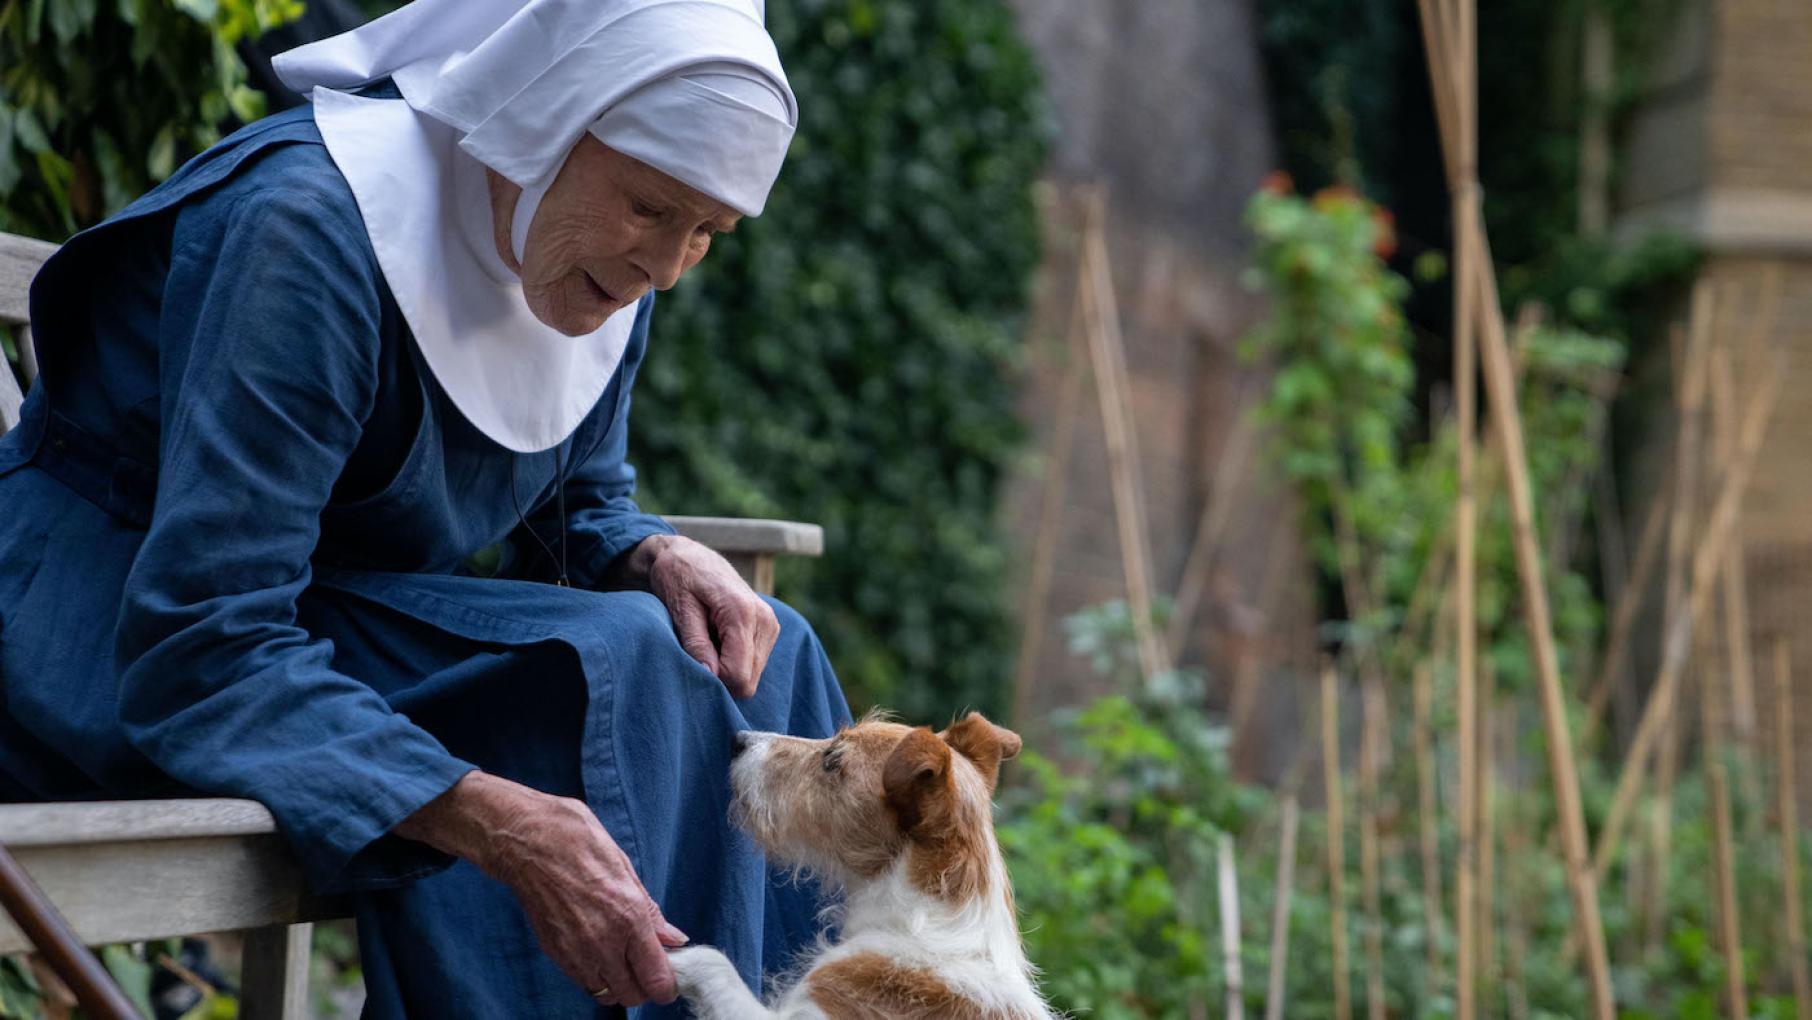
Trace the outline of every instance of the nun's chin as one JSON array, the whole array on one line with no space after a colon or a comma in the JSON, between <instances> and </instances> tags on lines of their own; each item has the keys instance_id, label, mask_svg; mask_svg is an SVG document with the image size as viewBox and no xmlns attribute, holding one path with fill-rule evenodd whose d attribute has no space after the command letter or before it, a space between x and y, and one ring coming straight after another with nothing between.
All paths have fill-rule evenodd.
<instances>
[{"instance_id":1,"label":"nun's chin","mask_svg":"<svg viewBox=\"0 0 1812 1020\"><path fill-rule=\"evenodd\" d=\"M532 292L525 288L524 295L529 309L540 322L566 336L576 338L587 336L597 331L618 308L616 304L588 292L577 296L558 292Z\"/></svg>"}]
</instances>

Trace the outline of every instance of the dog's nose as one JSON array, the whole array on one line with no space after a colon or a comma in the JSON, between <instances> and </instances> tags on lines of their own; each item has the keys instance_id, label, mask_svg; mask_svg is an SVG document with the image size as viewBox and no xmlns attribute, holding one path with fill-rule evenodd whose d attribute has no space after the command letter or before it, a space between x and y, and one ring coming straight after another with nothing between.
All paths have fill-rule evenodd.
<instances>
[{"instance_id":1,"label":"dog's nose","mask_svg":"<svg viewBox=\"0 0 1812 1020\"><path fill-rule=\"evenodd\" d=\"M732 741L733 756L739 755L750 748L754 742L750 733L746 731L739 731L734 734Z\"/></svg>"}]
</instances>

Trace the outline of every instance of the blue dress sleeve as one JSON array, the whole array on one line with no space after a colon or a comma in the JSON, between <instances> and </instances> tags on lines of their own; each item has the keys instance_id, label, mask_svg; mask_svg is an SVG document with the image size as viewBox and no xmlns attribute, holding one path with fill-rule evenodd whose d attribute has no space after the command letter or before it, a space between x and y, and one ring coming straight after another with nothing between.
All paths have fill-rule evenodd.
<instances>
[{"instance_id":1,"label":"blue dress sleeve","mask_svg":"<svg viewBox=\"0 0 1812 1020\"><path fill-rule=\"evenodd\" d=\"M570 581L578 587L601 588L612 562L652 534L673 534L675 530L659 516L642 512L633 497L636 486L636 471L627 461L631 389L647 348L652 304L652 293L639 307L616 383L620 395L608 426L589 454L568 473L565 492ZM558 540L557 501L549 501L531 524L550 543Z\"/></svg>"},{"instance_id":2,"label":"blue dress sleeve","mask_svg":"<svg viewBox=\"0 0 1812 1020\"><path fill-rule=\"evenodd\" d=\"M309 585L321 511L374 403L383 303L381 278L354 208L302 190L267 188L213 196L183 210L177 219L159 337L160 413L159 475L153 517L124 591L115 656L121 675L120 716L130 741L171 776L196 788L255 799L270 807L318 889L329 890L389 886L448 863L444 854L385 833L472 768L392 708L372 688L331 668L332 646L296 625L296 598Z\"/></svg>"}]
</instances>

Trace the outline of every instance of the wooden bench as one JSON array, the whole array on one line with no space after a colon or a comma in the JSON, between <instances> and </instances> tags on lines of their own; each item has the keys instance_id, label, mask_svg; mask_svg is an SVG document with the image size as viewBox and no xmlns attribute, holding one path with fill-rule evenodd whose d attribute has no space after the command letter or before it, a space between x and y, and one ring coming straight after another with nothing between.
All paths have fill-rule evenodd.
<instances>
[{"instance_id":1,"label":"wooden bench","mask_svg":"<svg viewBox=\"0 0 1812 1020\"><path fill-rule=\"evenodd\" d=\"M307 888L270 813L260 804L235 798L0 805L0 839L90 946L226 931L245 931L240 1016L246 1020L300 1020L308 1016L309 951L313 922L348 916L345 901L315 896ZM675 529L722 552L758 592L773 593L775 559L782 555L819 556L824 540L819 526L783 521L669 516ZM37 376L37 364L28 327L28 284L57 246L0 232L0 331L10 330L20 353L20 380L0 358L0 433L17 424L24 391ZM31 951L25 936L0 912L0 955Z\"/></svg>"}]
</instances>

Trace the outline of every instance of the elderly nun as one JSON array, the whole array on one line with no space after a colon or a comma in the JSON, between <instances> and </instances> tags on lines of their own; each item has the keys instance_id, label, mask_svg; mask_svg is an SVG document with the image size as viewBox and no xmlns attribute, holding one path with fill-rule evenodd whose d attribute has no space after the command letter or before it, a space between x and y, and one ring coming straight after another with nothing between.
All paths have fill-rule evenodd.
<instances>
[{"instance_id":1,"label":"elderly nun","mask_svg":"<svg viewBox=\"0 0 1812 1020\"><path fill-rule=\"evenodd\" d=\"M626 451L631 389L649 342L653 298L704 257L714 236L761 212L798 120L794 101L756 0L419 0L364 27L280 56L278 72L313 103L246 126L109 221L74 238L44 267L31 292L31 320L45 359L23 423L0 447L0 801L221 793L268 804L318 890L355 892L369 1017L572 1017L625 1007L664 1017L675 990L663 949L695 938L723 947L752 985L813 936L817 903L809 890L778 880L725 818L731 736L749 727L822 737L849 719L821 647L796 613L752 593L723 559L637 509ZM472 554L501 547L502 568L478 574Z\"/></svg>"}]
</instances>

